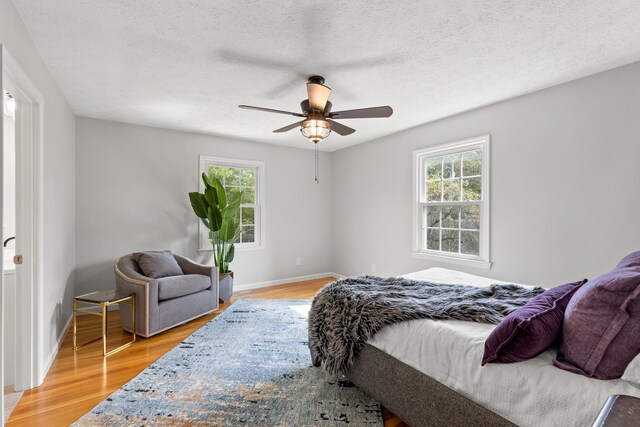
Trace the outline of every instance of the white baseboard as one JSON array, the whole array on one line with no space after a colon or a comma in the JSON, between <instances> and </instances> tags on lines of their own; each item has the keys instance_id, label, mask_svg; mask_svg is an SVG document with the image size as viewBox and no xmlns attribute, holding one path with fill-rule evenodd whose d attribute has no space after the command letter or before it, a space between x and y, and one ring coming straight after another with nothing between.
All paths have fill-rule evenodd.
<instances>
[{"instance_id":1,"label":"white baseboard","mask_svg":"<svg viewBox=\"0 0 640 427\"><path fill-rule=\"evenodd\" d=\"M344 277L344 276L331 272L324 272L326 273L321 273L309 275L293 277L262 282L253 283L249 284L238 285L234 285L234 292L273 286L281 285L290 283L317 279L327 277L340 278Z\"/></svg>"},{"instance_id":2,"label":"white baseboard","mask_svg":"<svg viewBox=\"0 0 640 427\"><path fill-rule=\"evenodd\" d=\"M60 348L62 342L72 322L73 318L73 314L71 314L65 325L63 329L57 338L55 347L52 350L50 354L45 363L43 373L43 379L45 378L49 370L57 355Z\"/></svg>"}]
</instances>

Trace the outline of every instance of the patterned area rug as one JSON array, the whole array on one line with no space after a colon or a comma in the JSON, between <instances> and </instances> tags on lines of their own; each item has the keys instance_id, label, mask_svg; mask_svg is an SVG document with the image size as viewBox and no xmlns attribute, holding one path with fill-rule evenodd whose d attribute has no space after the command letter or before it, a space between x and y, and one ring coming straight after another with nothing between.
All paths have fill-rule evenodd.
<instances>
[{"instance_id":1,"label":"patterned area rug","mask_svg":"<svg viewBox=\"0 0 640 427\"><path fill-rule=\"evenodd\" d=\"M256 300L240 299L221 314L201 328L106 399L76 422L74 426L214 426L239 425L288 426L371 425L379 426L383 424L380 406L347 381L329 379L322 369L312 368L307 343L307 330L308 302L295 300Z\"/></svg>"}]
</instances>

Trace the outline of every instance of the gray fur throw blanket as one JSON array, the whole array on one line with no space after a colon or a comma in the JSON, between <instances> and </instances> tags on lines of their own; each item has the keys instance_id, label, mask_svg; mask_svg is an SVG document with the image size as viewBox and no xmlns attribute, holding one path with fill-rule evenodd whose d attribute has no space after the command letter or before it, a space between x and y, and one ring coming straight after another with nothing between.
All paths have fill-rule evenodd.
<instances>
[{"instance_id":1,"label":"gray fur throw blanket","mask_svg":"<svg viewBox=\"0 0 640 427\"><path fill-rule=\"evenodd\" d=\"M309 314L309 346L314 366L324 365L326 371L334 375L345 374L351 367L356 357L368 339L386 325L417 319L429 319L440 320L451 319L496 324L506 315L525 304L533 297L543 292L542 288L532 289L510 284L495 284L484 288L462 285L440 284L397 278L383 278L371 276L361 276L339 280L323 288L314 299Z\"/></svg>"}]
</instances>

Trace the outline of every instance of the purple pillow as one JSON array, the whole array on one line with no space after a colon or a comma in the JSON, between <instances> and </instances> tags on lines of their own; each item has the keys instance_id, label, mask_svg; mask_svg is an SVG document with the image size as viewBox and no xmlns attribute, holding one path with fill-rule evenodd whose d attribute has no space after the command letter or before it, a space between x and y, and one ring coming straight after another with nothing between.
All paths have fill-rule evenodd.
<instances>
[{"instance_id":1,"label":"purple pillow","mask_svg":"<svg viewBox=\"0 0 640 427\"><path fill-rule=\"evenodd\" d=\"M506 316L491 333L485 342L485 350L481 364L492 363L511 363L527 360L536 356L544 351L557 340L561 332L565 309L574 294L587 280L585 279L581 281L562 285L549 289L533 298L525 305Z\"/></svg>"},{"instance_id":2,"label":"purple pillow","mask_svg":"<svg viewBox=\"0 0 640 427\"><path fill-rule=\"evenodd\" d=\"M558 356L554 365L565 370L601 379L614 379L622 376L627 366L640 352L640 280L640 250L625 257L614 270L587 282L574 296L567 307L565 314L562 336Z\"/></svg>"}]
</instances>

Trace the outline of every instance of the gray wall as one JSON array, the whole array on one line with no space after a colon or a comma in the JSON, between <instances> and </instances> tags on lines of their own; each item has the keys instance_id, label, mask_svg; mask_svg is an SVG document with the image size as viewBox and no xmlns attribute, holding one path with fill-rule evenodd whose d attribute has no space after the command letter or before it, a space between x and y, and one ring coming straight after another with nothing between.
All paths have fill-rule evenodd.
<instances>
[{"instance_id":1,"label":"gray wall","mask_svg":"<svg viewBox=\"0 0 640 427\"><path fill-rule=\"evenodd\" d=\"M371 263L376 263L378 274L389 275L410 272L435 266L452 268L501 279L551 286L565 281L594 276L608 270L627 253L640 248L640 119L640 62L592 76L412 129L374 141L332 153L332 267L335 272L347 275L371 272ZM411 258L412 150L491 133L491 258L494 263L492 270L480 270Z\"/></svg>"},{"instance_id":2,"label":"gray wall","mask_svg":"<svg viewBox=\"0 0 640 427\"><path fill-rule=\"evenodd\" d=\"M0 1L0 43L6 47L44 97L44 288L44 321L46 329L44 339L45 359L50 356L63 327L71 314L71 304L74 288L75 242L75 116L62 93L48 71L11 1ZM60 312L57 307L57 303L62 297L64 302Z\"/></svg>"},{"instance_id":3,"label":"gray wall","mask_svg":"<svg viewBox=\"0 0 640 427\"><path fill-rule=\"evenodd\" d=\"M212 263L211 253L198 253L197 222L189 203L187 193L199 189L199 154L242 159L261 160L265 162L266 228L265 249L238 252L232 265L238 285L275 280L330 271L331 183L331 155L322 153L320 185L314 182L314 155L313 151L85 118L77 118L77 271L78 293L113 287L114 282L113 263L119 257L132 251L166 249L203 262ZM296 266L296 257L302 257L303 265Z\"/></svg>"}]
</instances>

